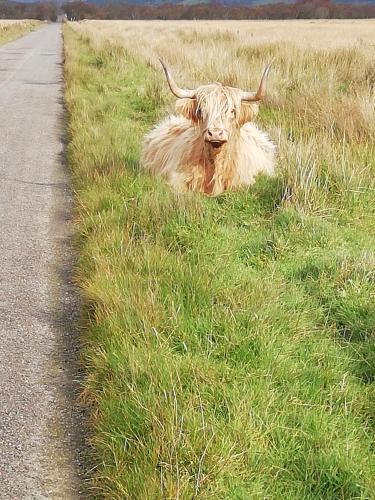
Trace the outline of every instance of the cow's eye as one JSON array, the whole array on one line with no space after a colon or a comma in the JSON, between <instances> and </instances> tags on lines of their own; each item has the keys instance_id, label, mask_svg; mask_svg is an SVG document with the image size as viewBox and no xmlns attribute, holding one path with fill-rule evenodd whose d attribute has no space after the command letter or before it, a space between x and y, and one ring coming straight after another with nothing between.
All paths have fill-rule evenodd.
<instances>
[{"instance_id":1,"label":"cow's eye","mask_svg":"<svg viewBox=\"0 0 375 500\"><path fill-rule=\"evenodd\" d=\"M236 116L236 109L234 108L232 109L231 110L231 116L234 117Z\"/></svg>"},{"instance_id":2,"label":"cow's eye","mask_svg":"<svg viewBox=\"0 0 375 500\"><path fill-rule=\"evenodd\" d=\"M202 117L202 113L201 108L197 107L196 111L196 115L197 119L201 119Z\"/></svg>"}]
</instances>

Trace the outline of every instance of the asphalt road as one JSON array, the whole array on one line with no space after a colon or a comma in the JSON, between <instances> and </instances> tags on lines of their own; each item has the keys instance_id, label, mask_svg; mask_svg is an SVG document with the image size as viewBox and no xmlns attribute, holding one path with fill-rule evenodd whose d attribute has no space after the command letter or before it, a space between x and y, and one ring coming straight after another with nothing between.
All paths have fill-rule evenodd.
<instances>
[{"instance_id":1,"label":"asphalt road","mask_svg":"<svg viewBox=\"0 0 375 500\"><path fill-rule=\"evenodd\" d=\"M80 467L82 449L82 421L75 403L77 388L77 375L76 364L77 343L74 331L74 320L77 308L77 299L70 281L72 258L70 213L71 199L67 170L64 163L63 128L63 90L61 25L52 24L0 48L0 499L74 499L83 497Z\"/></svg>"}]
</instances>

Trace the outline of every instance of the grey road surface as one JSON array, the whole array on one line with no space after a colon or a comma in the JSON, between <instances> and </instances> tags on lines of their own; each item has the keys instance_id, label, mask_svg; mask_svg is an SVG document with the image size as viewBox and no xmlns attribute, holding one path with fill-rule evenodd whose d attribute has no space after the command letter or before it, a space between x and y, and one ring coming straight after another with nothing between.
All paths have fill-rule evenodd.
<instances>
[{"instance_id":1,"label":"grey road surface","mask_svg":"<svg viewBox=\"0 0 375 500\"><path fill-rule=\"evenodd\" d=\"M73 499L82 497L80 471L82 429L75 403L76 379L76 341L73 327L76 304L73 287L70 283L71 255L71 227L69 222L71 202L67 172L63 159L62 49L61 26L56 24L47 26L0 48L0 499Z\"/></svg>"}]
</instances>

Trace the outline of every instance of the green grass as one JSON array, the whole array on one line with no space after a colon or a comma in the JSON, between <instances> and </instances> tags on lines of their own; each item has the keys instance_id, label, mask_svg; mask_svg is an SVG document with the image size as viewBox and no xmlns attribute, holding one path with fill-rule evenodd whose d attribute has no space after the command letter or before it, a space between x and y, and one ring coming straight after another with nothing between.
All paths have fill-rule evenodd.
<instances>
[{"instance_id":1,"label":"green grass","mask_svg":"<svg viewBox=\"0 0 375 500\"><path fill-rule=\"evenodd\" d=\"M41 21L27 20L21 20L17 22L11 23L3 23L0 19L0 45L7 43L20 37L32 31L33 31L41 25Z\"/></svg>"},{"instance_id":2,"label":"green grass","mask_svg":"<svg viewBox=\"0 0 375 500\"><path fill-rule=\"evenodd\" d=\"M76 223L80 253L77 276L86 306L82 321L83 359L87 372L84 395L91 408L92 439L96 465L93 481L93 495L110 499L311 499L370 499L375 489L373 478L373 406L375 305L374 300L375 240L371 185L364 183L356 192L323 165L314 179L328 181L299 191L294 178L297 201L281 202L286 183L284 176L274 179L260 178L252 190L211 199L195 194L175 196L164 184L137 172L141 137L163 112L164 101L148 89L154 70L115 45L93 48L88 39L65 27L65 75L70 137L68 151L76 197ZM264 110L264 123L281 120L285 110L274 116ZM317 211L307 198L324 191ZM367 149L363 154L374 172L374 160ZM359 147L349 155L360 155Z\"/></svg>"}]
</instances>

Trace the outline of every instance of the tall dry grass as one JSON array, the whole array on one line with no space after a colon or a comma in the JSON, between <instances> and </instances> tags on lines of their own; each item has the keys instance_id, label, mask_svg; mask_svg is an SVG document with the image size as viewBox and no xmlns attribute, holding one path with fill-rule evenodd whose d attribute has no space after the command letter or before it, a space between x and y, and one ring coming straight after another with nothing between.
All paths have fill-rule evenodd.
<instances>
[{"instance_id":1,"label":"tall dry grass","mask_svg":"<svg viewBox=\"0 0 375 500\"><path fill-rule=\"evenodd\" d=\"M40 25L40 21L32 20L5 20L1 19L0 22L0 44L8 42L31 31Z\"/></svg>"}]
</instances>

